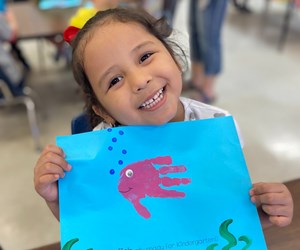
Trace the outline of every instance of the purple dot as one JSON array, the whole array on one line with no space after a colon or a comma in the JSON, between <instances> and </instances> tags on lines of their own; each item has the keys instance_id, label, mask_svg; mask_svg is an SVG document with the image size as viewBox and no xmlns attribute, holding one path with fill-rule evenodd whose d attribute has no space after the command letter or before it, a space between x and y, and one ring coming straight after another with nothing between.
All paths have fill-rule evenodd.
<instances>
[{"instance_id":1,"label":"purple dot","mask_svg":"<svg viewBox=\"0 0 300 250\"><path fill-rule=\"evenodd\" d=\"M112 146L109 146L108 149L109 150L111 151L113 148Z\"/></svg>"},{"instance_id":2,"label":"purple dot","mask_svg":"<svg viewBox=\"0 0 300 250\"><path fill-rule=\"evenodd\" d=\"M121 130L120 132L119 130L119 134L122 135L125 133Z\"/></svg>"},{"instance_id":3,"label":"purple dot","mask_svg":"<svg viewBox=\"0 0 300 250\"><path fill-rule=\"evenodd\" d=\"M120 160L118 161L119 165L122 165L124 163L122 162L124 161Z\"/></svg>"},{"instance_id":4,"label":"purple dot","mask_svg":"<svg viewBox=\"0 0 300 250\"><path fill-rule=\"evenodd\" d=\"M122 154L127 154L127 152L124 148L122 151Z\"/></svg>"},{"instance_id":5,"label":"purple dot","mask_svg":"<svg viewBox=\"0 0 300 250\"><path fill-rule=\"evenodd\" d=\"M112 176L115 172L115 170L113 169L112 170L111 168L110 173Z\"/></svg>"},{"instance_id":6,"label":"purple dot","mask_svg":"<svg viewBox=\"0 0 300 250\"><path fill-rule=\"evenodd\" d=\"M117 142L117 138L115 136L113 139L112 137L112 142Z\"/></svg>"}]
</instances>

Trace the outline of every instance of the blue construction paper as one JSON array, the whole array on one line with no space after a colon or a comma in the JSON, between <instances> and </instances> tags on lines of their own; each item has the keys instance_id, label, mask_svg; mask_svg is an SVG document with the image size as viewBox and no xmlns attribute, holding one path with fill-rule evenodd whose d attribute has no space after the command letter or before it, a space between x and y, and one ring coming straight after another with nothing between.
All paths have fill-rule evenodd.
<instances>
[{"instance_id":1,"label":"blue construction paper","mask_svg":"<svg viewBox=\"0 0 300 250\"><path fill-rule=\"evenodd\" d=\"M246 165L233 118L231 116L195 121L170 123L160 126L127 126L75 135L57 137L57 145L63 148L69 162L73 168L64 178L59 180L61 243L63 250L84 250L88 249L99 250L198 250L245 249L262 250L267 249L256 208L250 201L249 192L252 185Z\"/></svg>"}]
</instances>

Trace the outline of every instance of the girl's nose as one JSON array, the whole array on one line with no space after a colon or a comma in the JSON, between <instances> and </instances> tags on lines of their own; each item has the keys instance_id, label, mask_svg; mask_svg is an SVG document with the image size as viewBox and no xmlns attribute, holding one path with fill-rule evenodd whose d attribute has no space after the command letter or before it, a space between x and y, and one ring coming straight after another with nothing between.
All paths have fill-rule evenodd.
<instances>
[{"instance_id":1,"label":"girl's nose","mask_svg":"<svg viewBox=\"0 0 300 250\"><path fill-rule=\"evenodd\" d=\"M131 87L133 91L134 92L139 92L147 87L147 85L151 82L152 78L150 75L145 72L141 70L132 73L132 78L131 76L129 80L130 82Z\"/></svg>"}]
</instances>

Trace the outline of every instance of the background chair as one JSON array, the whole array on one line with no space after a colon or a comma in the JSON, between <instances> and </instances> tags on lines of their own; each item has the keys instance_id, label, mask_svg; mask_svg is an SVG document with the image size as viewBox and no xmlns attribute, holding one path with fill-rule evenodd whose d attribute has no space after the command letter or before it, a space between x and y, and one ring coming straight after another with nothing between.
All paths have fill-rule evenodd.
<instances>
[{"instance_id":1,"label":"background chair","mask_svg":"<svg viewBox=\"0 0 300 250\"><path fill-rule=\"evenodd\" d=\"M34 141L36 150L40 150L41 149L39 129L37 123L36 115L35 104L33 100L29 95L31 91L29 87L26 87L22 85L19 85L15 87L7 81L4 72L0 69L0 106L9 106L21 104L25 105L27 112L28 119L31 131L32 137Z\"/></svg>"},{"instance_id":2,"label":"background chair","mask_svg":"<svg viewBox=\"0 0 300 250\"><path fill-rule=\"evenodd\" d=\"M77 134L92 131L92 128L89 122L89 120L87 114L84 112L81 113L72 119L71 124L71 133L73 134Z\"/></svg>"},{"instance_id":3,"label":"background chair","mask_svg":"<svg viewBox=\"0 0 300 250\"><path fill-rule=\"evenodd\" d=\"M286 0L286 8L285 12L283 16L283 19L281 27L280 32L278 43L278 49L281 50L284 48L285 42L286 42L290 27L290 23L294 12L296 9L299 9L299 5L296 0ZM264 15L264 19L266 20L268 15L269 15L269 11L271 0L266 0L265 5Z\"/></svg>"}]
</instances>

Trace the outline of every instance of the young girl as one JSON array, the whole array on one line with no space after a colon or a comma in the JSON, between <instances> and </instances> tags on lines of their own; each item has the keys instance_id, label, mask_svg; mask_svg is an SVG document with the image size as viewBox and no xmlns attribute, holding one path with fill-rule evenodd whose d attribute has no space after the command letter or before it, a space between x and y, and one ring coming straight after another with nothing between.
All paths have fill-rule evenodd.
<instances>
[{"instance_id":1,"label":"young girl","mask_svg":"<svg viewBox=\"0 0 300 250\"><path fill-rule=\"evenodd\" d=\"M171 45L177 46L169 40L171 29L161 20L156 20L144 12L126 9L115 9L96 13L76 35L72 42L73 52L73 70L75 78L85 93L87 114L89 114L92 126L96 129L103 129L116 126L137 125L158 125L172 122L211 118L223 115L229 115L226 111L185 98L180 97L182 86L182 67L179 53L175 53ZM256 183L250 191L251 200L257 205L263 227L271 225L284 226L290 224L293 214L293 203L291 195L285 185L278 183ZM36 163L34 177L35 189L45 200L55 216L59 220L58 195L57 179L65 177L65 171L70 171L72 167L65 161L65 155L61 148L54 145L47 145Z\"/></svg>"}]
</instances>

